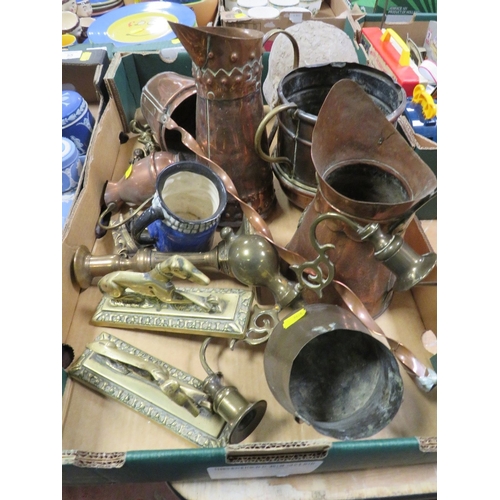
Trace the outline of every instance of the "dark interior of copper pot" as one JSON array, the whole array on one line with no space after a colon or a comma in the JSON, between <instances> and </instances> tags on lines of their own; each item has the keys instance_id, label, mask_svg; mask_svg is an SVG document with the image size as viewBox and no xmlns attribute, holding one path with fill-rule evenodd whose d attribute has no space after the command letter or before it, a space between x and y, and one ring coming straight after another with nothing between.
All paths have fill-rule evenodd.
<instances>
[{"instance_id":1,"label":"dark interior of copper pot","mask_svg":"<svg viewBox=\"0 0 500 500\"><path fill-rule=\"evenodd\" d=\"M197 96L196 93L189 96L177 105L171 114L172 120L179 126L186 130L192 137L196 138L196 100ZM174 130L170 130L164 127L164 139L169 151L188 153L192 152L182 143L180 131Z\"/></svg>"},{"instance_id":2,"label":"dark interior of copper pot","mask_svg":"<svg viewBox=\"0 0 500 500\"><path fill-rule=\"evenodd\" d=\"M337 192L347 198L361 202L388 203L392 204L405 202L411 199L409 192L403 183L398 177L387 171L374 165L362 163L357 163L336 168L326 176L325 181Z\"/></svg>"},{"instance_id":3,"label":"dark interior of copper pot","mask_svg":"<svg viewBox=\"0 0 500 500\"><path fill-rule=\"evenodd\" d=\"M296 104L301 112L307 113L316 117L319 113L321 107L333 85L343 79L349 79L359 84L372 99L375 104L388 116L398 110L406 100L404 90L389 77L381 71L354 63L331 63L333 64L310 66L296 69L292 71L282 79L278 88L278 94L282 102L292 102Z\"/></svg>"},{"instance_id":4,"label":"dark interior of copper pot","mask_svg":"<svg viewBox=\"0 0 500 500\"><path fill-rule=\"evenodd\" d=\"M298 415L311 424L318 432L341 440L358 439L372 436L389 424L396 414L402 401L403 384L395 358L385 346L369 335L358 331L340 329L331 331L318 336L305 345L293 362L289 385L290 397Z\"/></svg>"}]
</instances>

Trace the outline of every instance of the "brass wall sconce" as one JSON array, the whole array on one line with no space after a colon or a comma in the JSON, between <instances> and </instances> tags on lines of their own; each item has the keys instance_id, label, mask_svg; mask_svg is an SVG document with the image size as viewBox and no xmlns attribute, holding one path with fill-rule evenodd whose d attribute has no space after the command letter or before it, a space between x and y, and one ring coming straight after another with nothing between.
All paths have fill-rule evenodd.
<instances>
[{"instance_id":1,"label":"brass wall sconce","mask_svg":"<svg viewBox=\"0 0 500 500\"><path fill-rule=\"evenodd\" d=\"M208 375L203 381L138 349L103 331L94 341L88 344L83 354L68 370L69 376L81 383L125 405L193 443L201 447L223 447L227 444L236 444L247 438L256 428L265 414L267 403L263 400L250 404L235 387L223 385L221 381L222 375L214 373L206 364L205 351L210 339L204 342L200 350L200 360Z\"/></svg>"},{"instance_id":2,"label":"brass wall sconce","mask_svg":"<svg viewBox=\"0 0 500 500\"><path fill-rule=\"evenodd\" d=\"M326 252L336 247L330 243L321 245L316 238L316 228L323 221L335 220L344 224L354 231L353 241L370 242L374 249L373 257L380 262L396 276L396 280L393 286L394 291L406 291L421 282L435 266L437 261L437 256L433 251L422 255L416 252L398 235L387 234L381 229L379 224L374 222L363 226L344 215L336 212L328 212L317 216L310 228L310 237L311 245L316 251L318 255L314 260L306 262L300 265L291 266L303 287L313 290L321 298L323 289L331 282L334 276L334 265L330 260ZM307 274L306 269L314 272ZM327 271L325 276L325 266Z\"/></svg>"}]
</instances>

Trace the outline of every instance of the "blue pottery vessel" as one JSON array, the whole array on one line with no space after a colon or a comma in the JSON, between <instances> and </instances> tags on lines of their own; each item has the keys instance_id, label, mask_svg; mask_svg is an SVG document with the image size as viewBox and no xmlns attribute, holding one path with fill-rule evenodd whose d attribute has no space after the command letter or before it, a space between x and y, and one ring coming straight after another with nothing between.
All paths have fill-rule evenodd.
<instances>
[{"instance_id":1,"label":"blue pottery vessel","mask_svg":"<svg viewBox=\"0 0 500 500\"><path fill-rule=\"evenodd\" d=\"M76 189L78 184L82 169L82 165L78 151L75 144L70 140L64 137L62 139L62 192L64 193Z\"/></svg>"},{"instance_id":2,"label":"blue pottery vessel","mask_svg":"<svg viewBox=\"0 0 500 500\"><path fill-rule=\"evenodd\" d=\"M132 228L132 236L139 244L148 245L153 244L159 252L204 252L211 248L215 232L227 202L227 193L223 182L209 167L194 161L181 161L165 167L157 176L155 191L151 206L142 213L134 222ZM141 234L147 228L148 236Z\"/></svg>"},{"instance_id":3,"label":"blue pottery vessel","mask_svg":"<svg viewBox=\"0 0 500 500\"><path fill-rule=\"evenodd\" d=\"M89 109L88 104L85 100L78 92L71 90L62 90L62 136L71 140L77 148L79 154L83 155L86 154L90 141L95 121Z\"/></svg>"}]
</instances>

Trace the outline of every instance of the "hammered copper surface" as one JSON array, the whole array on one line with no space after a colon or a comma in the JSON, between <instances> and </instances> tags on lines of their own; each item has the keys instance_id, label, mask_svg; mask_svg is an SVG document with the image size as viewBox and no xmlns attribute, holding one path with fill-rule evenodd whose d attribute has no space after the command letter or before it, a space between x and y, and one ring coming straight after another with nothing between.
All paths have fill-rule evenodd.
<instances>
[{"instance_id":1,"label":"hammered copper surface","mask_svg":"<svg viewBox=\"0 0 500 500\"><path fill-rule=\"evenodd\" d=\"M206 156L225 170L234 183L241 198L265 218L272 212L276 201L273 184L272 170L258 155L254 148L255 133L264 115L261 87L263 43L264 34L260 31L225 27L192 28L178 23L170 22L171 27L193 60L193 74L196 84L197 97L196 110L196 139ZM224 214L221 219L221 225L240 226L242 219L242 212L238 201L230 197ZM262 140L263 149L268 150L266 133Z\"/></svg>"}]
</instances>

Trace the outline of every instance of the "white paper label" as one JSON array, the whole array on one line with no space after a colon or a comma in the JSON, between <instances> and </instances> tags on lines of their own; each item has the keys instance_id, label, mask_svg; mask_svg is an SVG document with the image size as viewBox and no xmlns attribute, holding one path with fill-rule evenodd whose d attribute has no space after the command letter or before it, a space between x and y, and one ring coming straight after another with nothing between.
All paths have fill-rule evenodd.
<instances>
[{"instance_id":1,"label":"white paper label","mask_svg":"<svg viewBox=\"0 0 500 500\"><path fill-rule=\"evenodd\" d=\"M261 477L284 477L296 474L306 474L315 471L324 461L309 461L307 462L300 462L277 464L257 464L236 466L218 467L211 467L207 469L210 478L215 480L224 479L256 478Z\"/></svg>"}]
</instances>

